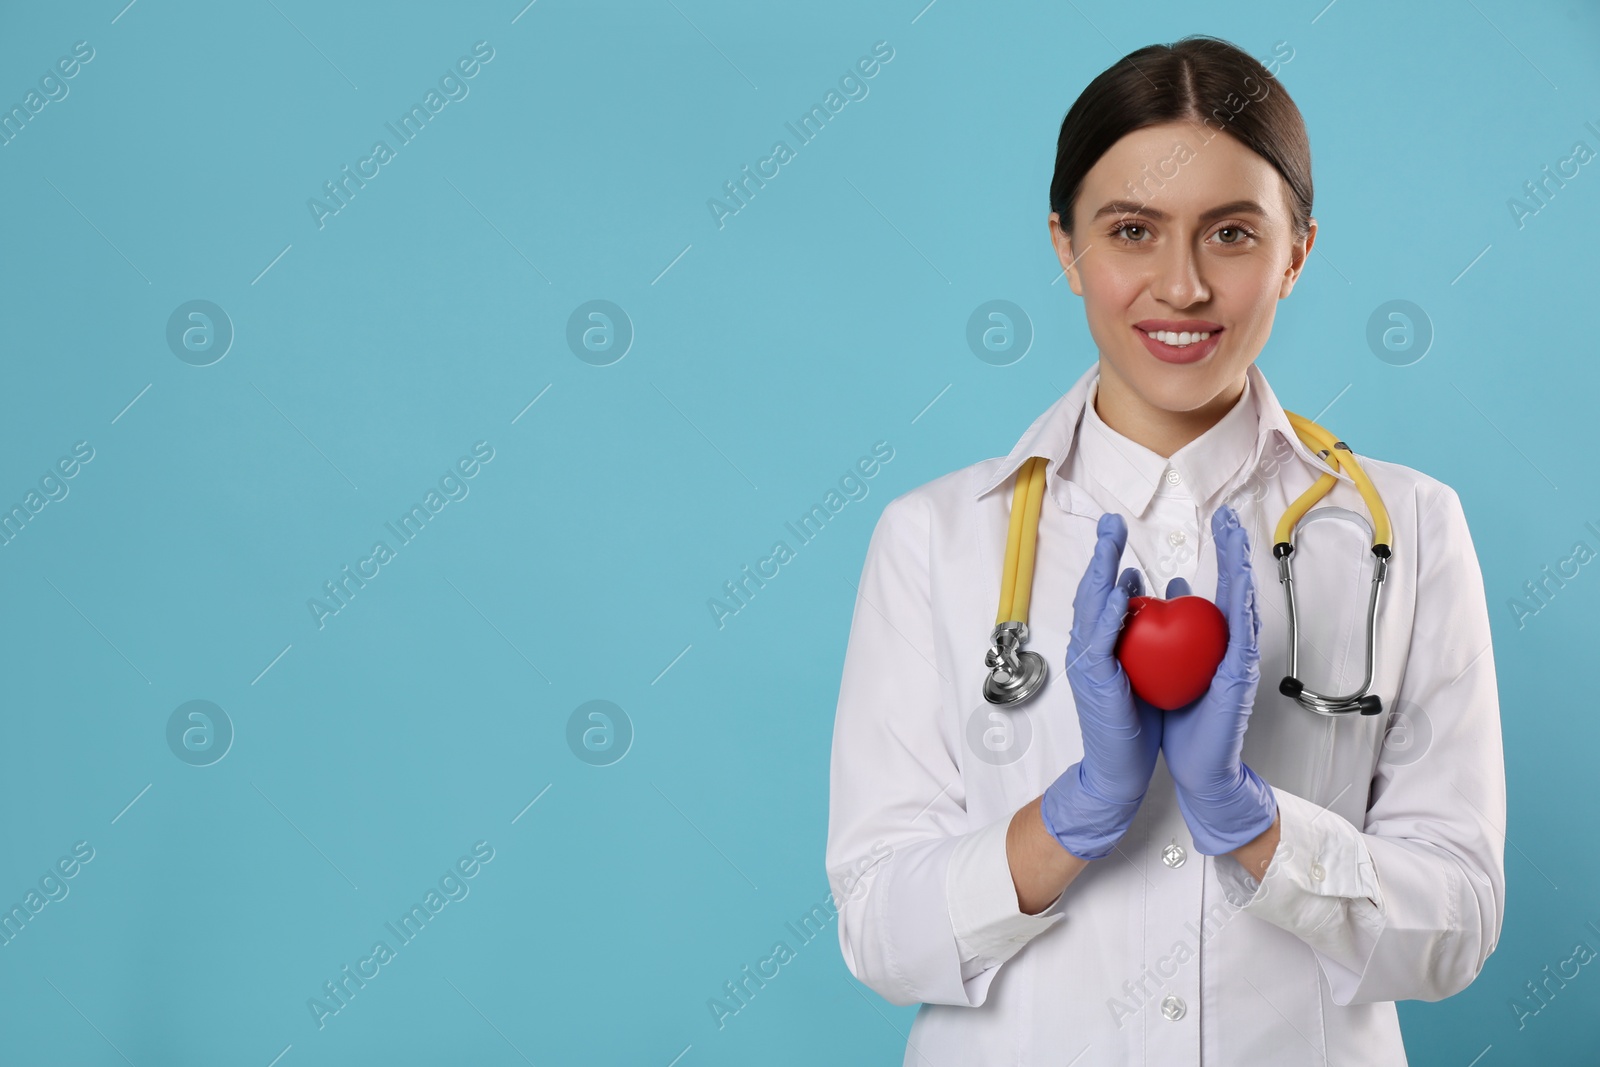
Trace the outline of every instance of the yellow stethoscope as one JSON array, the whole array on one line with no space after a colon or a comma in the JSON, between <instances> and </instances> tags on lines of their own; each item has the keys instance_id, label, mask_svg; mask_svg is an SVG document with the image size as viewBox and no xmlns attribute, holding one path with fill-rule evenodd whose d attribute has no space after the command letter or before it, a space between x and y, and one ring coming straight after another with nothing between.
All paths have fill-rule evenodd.
<instances>
[{"instance_id":1,"label":"yellow stethoscope","mask_svg":"<svg viewBox=\"0 0 1600 1067\"><path fill-rule=\"evenodd\" d=\"M1332 716L1353 712L1371 716L1382 711L1381 697L1369 693L1374 678L1376 618L1381 590L1391 553L1389 516L1381 497L1347 445L1315 422L1285 410L1298 437L1329 466L1349 473L1371 514L1374 530L1371 551L1375 559L1366 623L1365 675L1361 687L1348 695L1334 696L1311 691L1298 677L1297 611L1291 563L1294 530L1304 515L1331 490L1337 479L1333 472L1324 473L1288 507L1277 525L1273 550L1288 603L1289 671L1279 684L1279 691L1315 713ZM1019 468L1015 482L996 622L985 661L990 670L982 688L985 699L995 705L1015 706L1031 698L1043 685L1047 672L1043 656L1022 647L1028 636L1027 623L1047 460L1034 455ZM1033 532L1024 540L1024 530Z\"/></svg>"}]
</instances>

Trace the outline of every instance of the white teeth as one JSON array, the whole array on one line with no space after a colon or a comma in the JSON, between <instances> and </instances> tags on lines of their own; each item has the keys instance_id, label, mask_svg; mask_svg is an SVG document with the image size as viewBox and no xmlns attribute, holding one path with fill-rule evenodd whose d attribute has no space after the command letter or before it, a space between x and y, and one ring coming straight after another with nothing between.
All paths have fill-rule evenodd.
<instances>
[{"instance_id":1,"label":"white teeth","mask_svg":"<svg viewBox=\"0 0 1600 1067\"><path fill-rule=\"evenodd\" d=\"M1196 342L1206 340L1211 336L1210 332L1196 332L1149 331L1149 335L1169 345L1176 347L1183 347Z\"/></svg>"}]
</instances>

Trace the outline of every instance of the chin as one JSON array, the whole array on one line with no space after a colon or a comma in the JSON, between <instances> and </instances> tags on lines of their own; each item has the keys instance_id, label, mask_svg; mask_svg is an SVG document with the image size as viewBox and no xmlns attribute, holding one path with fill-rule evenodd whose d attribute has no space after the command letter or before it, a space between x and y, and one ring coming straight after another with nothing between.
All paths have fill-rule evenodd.
<instances>
[{"instance_id":1,"label":"chin","mask_svg":"<svg viewBox=\"0 0 1600 1067\"><path fill-rule=\"evenodd\" d=\"M1117 364L1116 369L1125 382L1152 407L1174 412L1185 412L1206 403L1220 390L1224 377L1219 371L1220 365L1208 359L1196 364L1166 364L1140 352L1140 362L1132 373L1125 364Z\"/></svg>"},{"instance_id":2,"label":"chin","mask_svg":"<svg viewBox=\"0 0 1600 1067\"><path fill-rule=\"evenodd\" d=\"M1218 365L1215 352L1200 361L1189 363L1166 363L1144 352L1134 353L1130 360L1121 364L1124 370L1132 370L1128 377L1153 383L1192 380L1197 378L1210 376Z\"/></svg>"}]
</instances>

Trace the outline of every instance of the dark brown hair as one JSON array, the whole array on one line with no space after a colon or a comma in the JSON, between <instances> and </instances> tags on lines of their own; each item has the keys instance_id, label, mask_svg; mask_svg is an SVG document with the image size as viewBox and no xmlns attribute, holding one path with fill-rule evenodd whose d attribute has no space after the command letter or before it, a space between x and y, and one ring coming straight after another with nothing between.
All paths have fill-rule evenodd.
<instances>
[{"instance_id":1,"label":"dark brown hair","mask_svg":"<svg viewBox=\"0 0 1600 1067\"><path fill-rule=\"evenodd\" d=\"M1202 123L1214 135L1223 131L1268 161L1286 182L1294 233L1302 239L1308 233L1313 193L1309 142L1301 112L1263 63L1231 43L1213 36L1191 35L1171 45L1150 45L1128 54L1096 77L1081 93L1067 113L1060 128L1055 169L1050 189L1050 209L1060 214L1063 230L1071 233L1074 208L1086 173L1122 137L1141 128L1176 121Z\"/></svg>"}]
</instances>

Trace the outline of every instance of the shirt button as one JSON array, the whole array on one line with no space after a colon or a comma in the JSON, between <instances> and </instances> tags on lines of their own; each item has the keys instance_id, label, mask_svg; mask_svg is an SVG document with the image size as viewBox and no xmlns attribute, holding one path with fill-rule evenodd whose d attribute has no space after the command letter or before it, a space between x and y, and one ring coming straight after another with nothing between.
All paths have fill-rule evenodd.
<instances>
[{"instance_id":1,"label":"shirt button","mask_svg":"<svg viewBox=\"0 0 1600 1067\"><path fill-rule=\"evenodd\" d=\"M1180 867L1186 860L1186 852L1183 847L1174 843L1170 843L1162 849L1162 862L1170 868Z\"/></svg>"},{"instance_id":2,"label":"shirt button","mask_svg":"<svg viewBox=\"0 0 1600 1067\"><path fill-rule=\"evenodd\" d=\"M1180 546L1186 542L1186 536L1182 530L1175 530L1170 533L1168 539L1170 544L1174 546Z\"/></svg>"},{"instance_id":3,"label":"shirt button","mask_svg":"<svg viewBox=\"0 0 1600 1067\"><path fill-rule=\"evenodd\" d=\"M1318 862L1313 862L1310 867L1310 877L1316 881L1320 881L1324 879L1325 875L1325 868Z\"/></svg>"},{"instance_id":4,"label":"shirt button","mask_svg":"<svg viewBox=\"0 0 1600 1067\"><path fill-rule=\"evenodd\" d=\"M1180 485L1181 477L1178 471L1174 468L1169 468L1166 472L1165 478L1168 484L1174 486Z\"/></svg>"},{"instance_id":5,"label":"shirt button","mask_svg":"<svg viewBox=\"0 0 1600 1067\"><path fill-rule=\"evenodd\" d=\"M1169 994L1161 1001L1161 1008L1163 1016L1170 1021L1176 1021L1182 1018L1186 1012L1186 1004L1181 998L1175 995Z\"/></svg>"}]
</instances>

